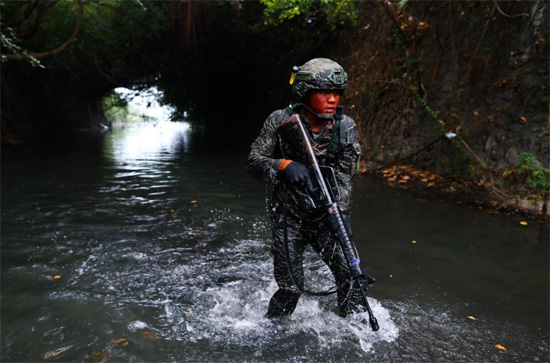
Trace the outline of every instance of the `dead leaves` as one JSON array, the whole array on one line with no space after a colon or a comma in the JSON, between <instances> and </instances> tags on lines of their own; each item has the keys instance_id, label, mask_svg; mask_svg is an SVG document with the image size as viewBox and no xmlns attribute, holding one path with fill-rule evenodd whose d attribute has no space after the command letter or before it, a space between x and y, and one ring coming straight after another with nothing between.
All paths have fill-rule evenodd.
<instances>
[{"instance_id":1,"label":"dead leaves","mask_svg":"<svg viewBox=\"0 0 550 363\"><path fill-rule=\"evenodd\" d=\"M436 174L428 171L422 170L414 169L410 166L392 166L391 168L387 168L382 171L382 174L390 185L394 184L405 185L414 182L419 182L423 183L427 187L431 187L435 185L435 184L442 179Z\"/></svg>"},{"instance_id":2,"label":"dead leaves","mask_svg":"<svg viewBox=\"0 0 550 363\"><path fill-rule=\"evenodd\" d=\"M100 349L92 348L91 357L93 361L97 362L109 360L114 350L119 349L125 349L133 343L147 341L158 341L158 338L154 334L149 331L142 331L136 333L134 336L126 338L120 338L108 343L106 348ZM63 353L69 350L69 347L62 347L55 350L51 350L41 355L42 359L47 360L57 359ZM43 342L43 345L51 345L51 342Z\"/></svg>"}]
</instances>

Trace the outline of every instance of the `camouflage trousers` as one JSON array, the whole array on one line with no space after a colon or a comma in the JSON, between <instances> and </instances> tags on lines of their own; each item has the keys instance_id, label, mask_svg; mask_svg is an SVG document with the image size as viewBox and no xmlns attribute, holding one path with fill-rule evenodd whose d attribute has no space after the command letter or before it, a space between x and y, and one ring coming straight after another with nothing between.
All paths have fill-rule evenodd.
<instances>
[{"instance_id":1,"label":"camouflage trousers","mask_svg":"<svg viewBox=\"0 0 550 363\"><path fill-rule=\"evenodd\" d=\"M339 315L344 316L353 313L366 311L364 307L364 303L358 283L362 284L366 290L366 280L362 278L353 282L350 289L351 275L344 255L339 243L324 225L323 221L311 222L301 222L284 213L273 212L271 216L273 237L272 250L274 257L274 276L279 288L272 297L270 301L267 316L272 317L290 315L295 309L304 288L304 278L303 255L307 246L311 245L331 271L335 279L336 286L338 287L337 296Z\"/></svg>"}]
</instances>

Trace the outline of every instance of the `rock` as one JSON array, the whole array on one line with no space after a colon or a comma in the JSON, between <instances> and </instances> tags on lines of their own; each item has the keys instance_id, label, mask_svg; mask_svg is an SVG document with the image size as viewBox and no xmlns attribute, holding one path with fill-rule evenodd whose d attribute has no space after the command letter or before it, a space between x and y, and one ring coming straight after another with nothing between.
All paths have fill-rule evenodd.
<instances>
[{"instance_id":1,"label":"rock","mask_svg":"<svg viewBox=\"0 0 550 363\"><path fill-rule=\"evenodd\" d=\"M494 132L487 138L485 145L485 152L490 153L492 149L494 149L497 145L497 143Z\"/></svg>"},{"instance_id":2,"label":"rock","mask_svg":"<svg viewBox=\"0 0 550 363\"><path fill-rule=\"evenodd\" d=\"M505 155L505 161L508 163L516 164L517 160L518 155L519 157L519 152L516 147L510 147L507 151Z\"/></svg>"}]
</instances>

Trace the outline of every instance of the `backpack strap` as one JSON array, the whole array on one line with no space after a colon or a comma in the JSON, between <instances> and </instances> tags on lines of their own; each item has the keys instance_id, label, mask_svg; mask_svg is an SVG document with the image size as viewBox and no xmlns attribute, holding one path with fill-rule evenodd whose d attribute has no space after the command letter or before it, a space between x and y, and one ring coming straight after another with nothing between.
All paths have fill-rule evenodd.
<instances>
[{"instance_id":1,"label":"backpack strap","mask_svg":"<svg viewBox=\"0 0 550 363\"><path fill-rule=\"evenodd\" d=\"M342 122L343 116L343 108L339 105L335 113L334 121L334 125L332 130L332 134L330 142L327 148L327 161L329 165L334 165L337 161L339 152L346 141L346 127L345 122Z\"/></svg>"}]
</instances>

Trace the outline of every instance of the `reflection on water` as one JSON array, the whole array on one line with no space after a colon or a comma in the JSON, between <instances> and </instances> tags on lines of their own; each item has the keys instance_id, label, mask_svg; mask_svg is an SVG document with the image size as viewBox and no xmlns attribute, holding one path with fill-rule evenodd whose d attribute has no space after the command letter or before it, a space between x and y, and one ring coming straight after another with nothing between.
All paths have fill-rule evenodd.
<instances>
[{"instance_id":1,"label":"reflection on water","mask_svg":"<svg viewBox=\"0 0 550 363\"><path fill-rule=\"evenodd\" d=\"M138 162L145 162L163 157L172 158L180 151L188 152L190 143L189 138L189 133L190 125L186 122L176 122L161 121L154 123L149 123L118 131L125 135L112 141L112 145L113 151L111 156L115 162L123 162L127 160L132 160Z\"/></svg>"},{"instance_id":2,"label":"reflection on water","mask_svg":"<svg viewBox=\"0 0 550 363\"><path fill-rule=\"evenodd\" d=\"M359 251L376 283L368 292L370 302L382 330L374 332L360 322L361 315L343 319L334 314L335 298L303 297L292 317L273 322L264 317L270 295L275 291L269 246L270 230L264 211L265 185L245 175L246 154L239 152L212 153L194 150L188 124L159 122L106 133L102 153L90 155L71 152L30 158L2 155L2 361L246 361L250 362L359 361L548 361L548 243L537 236L548 229L533 223L522 227L514 217L495 216L447 203L419 199L410 194L390 189L370 178L359 176L355 181L354 232ZM311 287L319 291L333 285L328 271L309 250L306 265ZM498 344L507 348L507 352L494 347Z\"/></svg>"}]
</instances>

